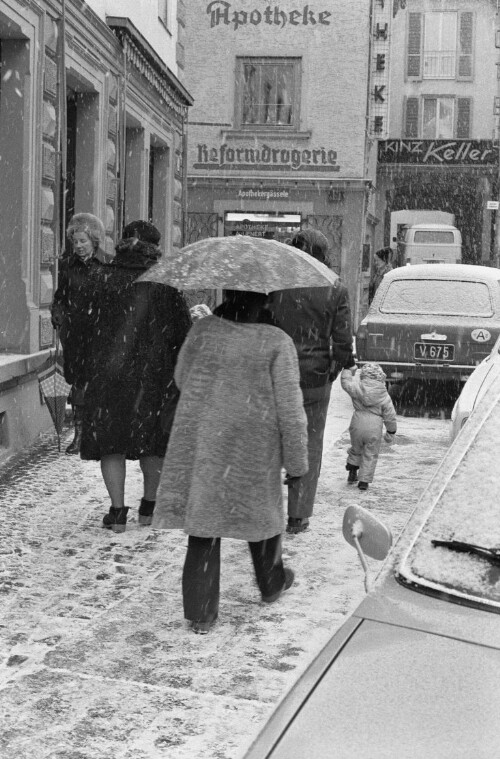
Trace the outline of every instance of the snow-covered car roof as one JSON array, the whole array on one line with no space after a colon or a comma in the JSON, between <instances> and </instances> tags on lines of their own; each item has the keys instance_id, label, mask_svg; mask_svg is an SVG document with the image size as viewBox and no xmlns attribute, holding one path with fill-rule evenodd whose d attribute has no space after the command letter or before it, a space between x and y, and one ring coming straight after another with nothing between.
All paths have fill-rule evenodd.
<instances>
[{"instance_id":1,"label":"snow-covered car roof","mask_svg":"<svg viewBox=\"0 0 500 759\"><path fill-rule=\"evenodd\" d=\"M475 281L495 282L500 280L500 269L485 266L466 264L418 264L416 265L408 265L394 269L384 275L384 283L397 279L467 279Z\"/></svg>"}]
</instances>

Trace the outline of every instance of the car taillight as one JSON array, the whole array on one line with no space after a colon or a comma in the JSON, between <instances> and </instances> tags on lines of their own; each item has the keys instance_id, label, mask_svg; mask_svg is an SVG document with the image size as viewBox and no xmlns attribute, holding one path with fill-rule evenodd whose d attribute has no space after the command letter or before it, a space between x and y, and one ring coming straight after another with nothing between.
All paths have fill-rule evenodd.
<instances>
[{"instance_id":1,"label":"car taillight","mask_svg":"<svg viewBox=\"0 0 500 759\"><path fill-rule=\"evenodd\" d=\"M362 359L366 357L367 331L367 324L362 322L359 327L356 334L356 356L358 359Z\"/></svg>"}]
</instances>

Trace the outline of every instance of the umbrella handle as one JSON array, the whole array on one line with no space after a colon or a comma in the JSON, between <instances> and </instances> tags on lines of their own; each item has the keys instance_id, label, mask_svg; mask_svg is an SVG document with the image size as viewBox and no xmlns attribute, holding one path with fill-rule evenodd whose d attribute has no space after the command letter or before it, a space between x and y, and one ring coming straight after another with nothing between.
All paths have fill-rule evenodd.
<instances>
[{"instance_id":1,"label":"umbrella handle","mask_svg":"<svg viewBox=\"0 0 500 759\"><path fill-rule=\"evenodd\" d=\"M55 327L56 336L55 339L55 353L54 360L56 365L57 365L59 354L60 346L59 327ZM61 453L61 436L56 426L56 432L58 447L58 452ZM54 396L56 393L56 375L54 372Z\"/></svg>"}]
</instances>

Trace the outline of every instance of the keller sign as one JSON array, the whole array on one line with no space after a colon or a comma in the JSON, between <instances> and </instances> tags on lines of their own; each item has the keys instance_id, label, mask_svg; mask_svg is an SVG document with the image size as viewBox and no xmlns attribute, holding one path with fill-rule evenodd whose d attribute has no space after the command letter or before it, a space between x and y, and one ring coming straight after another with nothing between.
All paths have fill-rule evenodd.
<instances>
[{"instance_id":1,"label":"keller sign","mask_svg":"<svg viewBox=\"0 0 500 759\"><path fill-rule=\"evenodd\" d=\"M403 164L436 165L444 166L449 165L496 165L498 161L498 150L494 149L491 141L485 140L430 140L404 139L402 140L387 140L379 142L378 149L378 163L383 164Z\"/></svg>"}]
</instances>

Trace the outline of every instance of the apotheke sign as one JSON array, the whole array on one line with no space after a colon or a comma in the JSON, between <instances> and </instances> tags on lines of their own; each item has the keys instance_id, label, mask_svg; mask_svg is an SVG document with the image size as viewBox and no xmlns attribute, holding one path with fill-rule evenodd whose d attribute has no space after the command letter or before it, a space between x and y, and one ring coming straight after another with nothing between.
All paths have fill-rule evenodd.
<instances>
[{"instance_id":1,"label":"apotheke sign","mask_svg":"<svg viewBox=\"0 0 500 759\"><path fill-rule=\"evenodd\" d=\"M306 3L302 8L284 11L278 4L273 6L269 5L260 9L256 8L249 10L236 9L230 3L223 0L215 0L207 5L206 12L210 19L210 27L213 28L222 25L230 26L234 32L244 26L255 27L262 25L267 25L282 29L288 26L295 27L302 26L306 27L329 26L332 12L326 10L318 11Z\"/></svg>"}]
</instances>

